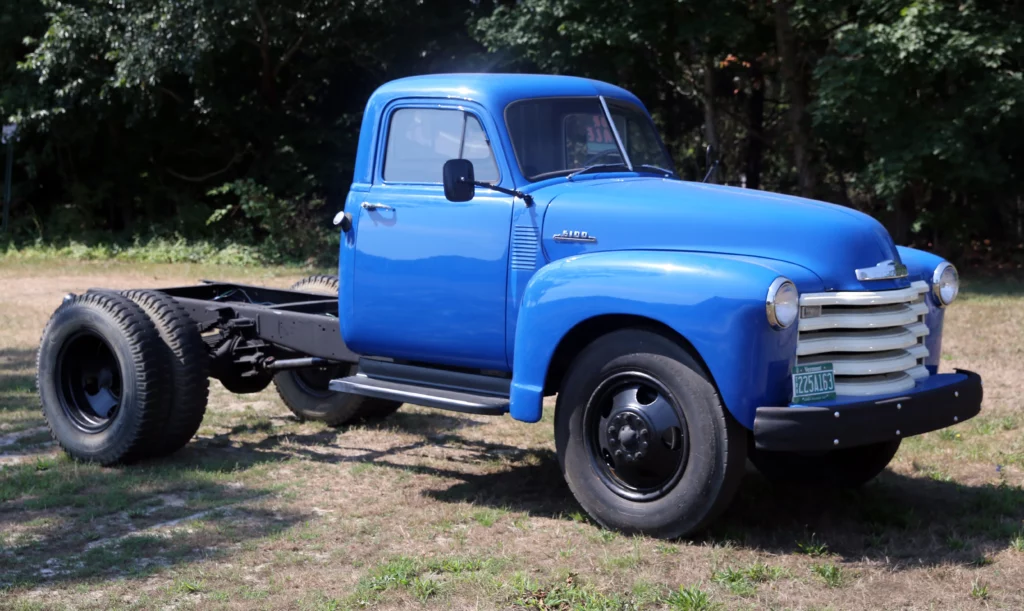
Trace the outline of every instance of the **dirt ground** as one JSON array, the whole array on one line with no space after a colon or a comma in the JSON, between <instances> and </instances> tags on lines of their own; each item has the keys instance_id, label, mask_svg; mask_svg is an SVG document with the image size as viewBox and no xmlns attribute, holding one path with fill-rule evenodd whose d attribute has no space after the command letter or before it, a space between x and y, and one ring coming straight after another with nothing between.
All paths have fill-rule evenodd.
<instances>
[{"instance_id":1,"label":"dirt ground","mask_svg":"<svg viewBox=\"0 0 1024 611\"><path fill-rule=\"evenodd\" d=\"M981 416L954 428L906 440L888 472L858 492L779 492L751 470L732 506L711 530L692 540L668 542L607 532L589 521L560 478L552 440L550 404L540 424L522 424L505 417L467 416L408 406L381 423L337 429L296 421L271 389L255 395L232 395L213 382L209 411L197 439L170 458L111 470L73 462L56 451L43 424L34 387L34 357L40 331L64 294L96 286L119 288L176 285L212 277L285 287L303 274L295 270L53 261L30 263L0 259L0 595L0 608L282 609L413 608L494 609L1023 609L1024 599L1024 289L1020 284L977 284L947 314L943 368L966 367L984 375L986 399Z\"/></svg>"}]
</instances>

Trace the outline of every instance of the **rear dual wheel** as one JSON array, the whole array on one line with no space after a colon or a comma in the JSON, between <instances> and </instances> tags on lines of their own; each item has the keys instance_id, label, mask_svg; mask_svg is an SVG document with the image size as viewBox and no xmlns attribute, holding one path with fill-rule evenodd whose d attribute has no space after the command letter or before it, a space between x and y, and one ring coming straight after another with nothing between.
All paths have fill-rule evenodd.
<instances>
[{"instance_id":1,"label":"rear dual wheel","mask_svg":"<svg viewBox=\"0 0 1024 611\"><path fill-rule=\"evenodd\" d=\"M205 354L196 328L187 314L172 300L158 293L133 291L123 295L112 293L90 293L66 298L45 327L37 356L37 383L44 416L53 437L69 455L81 460L108 465L170 454L188 442L200 424L206 403Z\"/></svg>"},{"instance_id":2,"label":"rear dual wheel","mask_svg":"<svg viewBox=\"0 0 1024 611\"><path fill-rule=\"evenodd\" d=\"M330 366L283 371L274 375L273 382L283 402L299 419L319 421L335 426L361 421L384 419L402 406L400 402L331 391L329 387L330 380L350 376L355 370L356 364L342 364ZM312 275L290 286L292 290L333 297L337 297L339 288L338 277L325 275Z\"/></svg>"}]
</instances>

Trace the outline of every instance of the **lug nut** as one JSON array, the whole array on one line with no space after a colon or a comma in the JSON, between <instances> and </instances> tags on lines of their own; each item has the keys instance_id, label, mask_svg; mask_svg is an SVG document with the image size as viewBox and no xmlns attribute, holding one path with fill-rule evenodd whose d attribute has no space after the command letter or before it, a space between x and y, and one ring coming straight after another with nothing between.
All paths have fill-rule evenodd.
<instances>
[{"instance_id":1,"label":"lug nut","mask_svg":"<svg viewBox=\"0 0 1024 611\"><path fill-rule=\"evenodd\" d=\"M643 451L639 451L635 454L635 458L639 460L639 459L643 459L645 457L645 453Z\"/></svg>"},{"instance_id":2,"label":"lug nut","mask_svg":"<svg viewBox=\"0 0 1024 611\"><path fill-rule=\"evenodd\" d=\"M622 458L624 454L622 450L616 450L614 454L614 457L620 459Z\"/></svg>"}]
</instances>

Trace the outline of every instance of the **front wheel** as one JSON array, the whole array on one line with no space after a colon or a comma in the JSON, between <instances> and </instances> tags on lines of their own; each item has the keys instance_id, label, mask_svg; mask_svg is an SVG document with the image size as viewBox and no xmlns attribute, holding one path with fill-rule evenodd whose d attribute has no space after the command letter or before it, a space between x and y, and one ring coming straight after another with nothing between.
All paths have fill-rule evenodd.
<instances>
[{"instance_id":1,"label":"front wheel","mask_svg":"<svg viewBox=\"0 0 1024 611\"><path fill-rule=\"evenodd\" d=\"M611 333L592 342L573 362L561 386L556 411L556 446L562 471L576 499L595 520L609 528L667 538L684 536L706 527L728 504L738 488L745 466L746 432L725 409L708 375L694 358L676 342L651 330L629 329Z\"/></svg>"},{"instance_id":2,"label":"front wheel","mask_svg":"<svg viewBox=\"0 0 1024 611\"><path fill-rule=\"evenodd\" d=\"M751 448L749 454L752 463L765 478L777 485L830 487L837 488L856 488L875 478L883 471L895 455L900 445L900 439L874 444L819 453L807 453L768 451Z\"/></svg>"}]
</instances>

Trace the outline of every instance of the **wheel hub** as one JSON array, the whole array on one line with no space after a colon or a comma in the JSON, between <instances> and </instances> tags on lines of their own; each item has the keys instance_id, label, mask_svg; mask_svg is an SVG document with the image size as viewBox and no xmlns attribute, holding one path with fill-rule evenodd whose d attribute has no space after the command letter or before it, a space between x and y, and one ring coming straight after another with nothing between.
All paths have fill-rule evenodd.
<instances>
[{"instance_id":1,"label":"wheel hub","mask_svg":"<svg viewBox=\"0 0 1024 611\"><path fill-rule=\"evenodd\" d=\"M615 414L608 429L608 443L614 449L613 456L628 462L644 459L649 448L649 442L651 425L640 414L625 411Z\"/></svg>"},{"instance_id":2,"label":"wheel hub","mask_svg":"<svg viewBox=\"0 0 1024 611\"><path fill-rule=\"evenodd\" d=\"M660 497L674 486L685 469L688 452L685 418L675 399L660 382L643 372L627 372L612 376L598 387L587 406L584 417L588 431L587 444L595 470L607 486L621 496L635 500L652 500Z\"/></svg>"}]
</instances>

